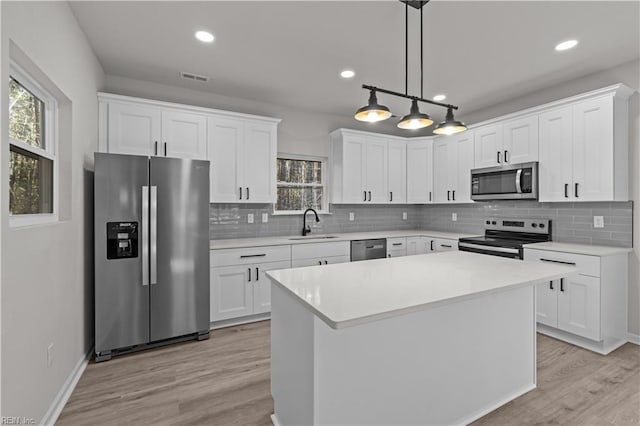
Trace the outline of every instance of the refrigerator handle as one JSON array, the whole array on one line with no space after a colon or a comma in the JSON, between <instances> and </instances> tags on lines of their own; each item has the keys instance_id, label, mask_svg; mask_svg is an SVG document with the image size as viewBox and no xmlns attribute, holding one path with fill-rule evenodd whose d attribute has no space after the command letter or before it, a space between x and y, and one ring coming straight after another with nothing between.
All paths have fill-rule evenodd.
<instances>
[{"instance_id":1,"label":"refrigerator handle","mask_svg":"<svg viewBox=\"0 0 640 426\"><path fill-rule=\"evenodd\" d=\"M150 186L150 213L149 217L150 229L149 247L150 253L150 284L157 284L157 186Z\"/></svg>"},{"instance_id":2,"label":"refrigerator handle","mask_svg":"<svg viewBox=\"0 0 640 426\"><path fill-rule=\"evenodd\" d=\"M142 215L141 240L142 242L141 247L142 269L142 286L146 286L149 285L149 247L147 243L149 236L149 186L142 186Z\"/></svg>"}]
</instances>

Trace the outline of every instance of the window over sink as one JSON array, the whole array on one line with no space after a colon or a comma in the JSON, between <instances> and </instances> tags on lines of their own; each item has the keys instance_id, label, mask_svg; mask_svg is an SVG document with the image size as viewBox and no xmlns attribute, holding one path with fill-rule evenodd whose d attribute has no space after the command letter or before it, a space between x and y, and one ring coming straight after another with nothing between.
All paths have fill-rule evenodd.
<instances>
[{"instance_id":1,"label":"window over sink","mask_svg":"<svg viewBox=\"0 0 640 426\"><path fill-rule=\"evenodd\" d=\"M276 213L300 213L308 208L312 208L318 211L326 211L326 190L325 186L326 178L326 158L283 154L279 154L277 161L277 169L276 173L277 183L277 194L274 209Z\"/></svg>"}]
</instances>

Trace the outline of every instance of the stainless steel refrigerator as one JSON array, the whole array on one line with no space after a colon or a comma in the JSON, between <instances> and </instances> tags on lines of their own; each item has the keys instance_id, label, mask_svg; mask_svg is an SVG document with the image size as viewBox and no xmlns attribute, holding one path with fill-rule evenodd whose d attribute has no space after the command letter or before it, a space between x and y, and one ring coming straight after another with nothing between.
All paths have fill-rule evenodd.
<instances>
[{"instance_id":1,"label":"stainless steel refrigerator","mask_svg":"<svg viewBox=\"0 0 640 426\"><path fill-rule=\"evenodd\" d=\"M94 198L95 232L95 347L96 361L108 360L113 355L189 338L208 339L209 324L209 161L96 153L95 160Z\"/></svg>"}]
</instances>

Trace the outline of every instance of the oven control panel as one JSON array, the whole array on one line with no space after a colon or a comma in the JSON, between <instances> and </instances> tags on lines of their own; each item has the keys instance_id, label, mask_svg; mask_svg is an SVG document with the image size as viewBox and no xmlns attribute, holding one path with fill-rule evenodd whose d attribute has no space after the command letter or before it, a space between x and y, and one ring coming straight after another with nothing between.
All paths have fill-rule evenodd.
<instances>
[{"instance_id":1,"label":"oven control panel","mask_svg":"<svg viewBox=\"0 0 640 426\"><path fill-rule=\"evenodd\" d=\"M550 234L551 230L551 221L548 219L525 219L491 218L485 219L485 229L492 230L533 233L542 234Z\"/></svg>"}]
</instances>

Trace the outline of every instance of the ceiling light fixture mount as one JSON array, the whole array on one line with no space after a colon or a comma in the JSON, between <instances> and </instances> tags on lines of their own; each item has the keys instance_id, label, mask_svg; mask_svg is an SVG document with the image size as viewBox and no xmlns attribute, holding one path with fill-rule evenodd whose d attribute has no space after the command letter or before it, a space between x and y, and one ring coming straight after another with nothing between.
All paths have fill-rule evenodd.
<instances>
[{"instance_id":1,"label":"ceiling light fixture mount","mask_svg":"<svg viewBox=\"0 0 640 426\"><path fill-rule=\"evenodd\" d=\"M434 100L424 99L423 93L423 7L430 1L412 1L400 0L405 6L405 94L369 85L363 84L362 88L370 91L369 101L367 105L358 109L355 114L355 119L367 122L377 122L390 118L392 115L388 107L378 104L376 92L387 94L412 100L409 114L405 115L396 126L400 128L414 130L430 126L434 122L428 115L419 111L418 102L422 102L447 108L447 116L444 122L440 123L433 132L437 134L453 134L466 130L466 126L461 122L454 119L453 110L459 109L455 105L438 102ZM420 80L421 86L420 97L408 94L408 6L420 10Z\"/></svg>"}]
</instances>

